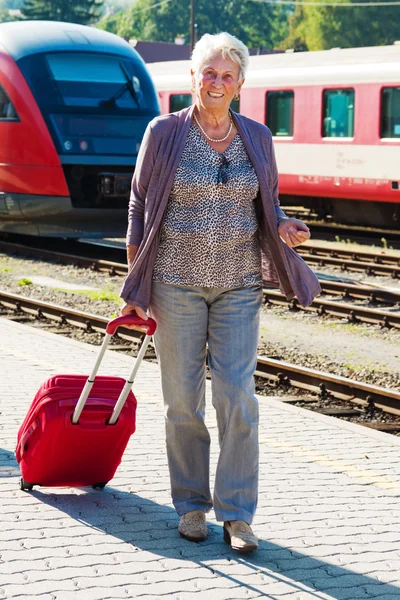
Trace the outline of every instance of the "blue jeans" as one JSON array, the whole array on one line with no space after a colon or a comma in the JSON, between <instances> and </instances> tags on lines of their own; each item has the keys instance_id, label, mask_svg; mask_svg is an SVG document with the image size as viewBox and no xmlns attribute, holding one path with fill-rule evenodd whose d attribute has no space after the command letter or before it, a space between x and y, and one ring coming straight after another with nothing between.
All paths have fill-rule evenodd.
<instances>
[{"instance_id":1,"label":"blue jeans","mask_svg":"<svg viewBox=\"0 0 400 600\"><path fill-rule=\"evenodd\" d=\"M251 523L256 509L258 492L258 402L254 395L254 372L256 364L259 318L262 296L261 287L227 289L217 288L185 287L153 282L150 311L158 325L155 337L156 350L161 370L162 387L165 405L166 441L173 503L179 515L198 509L208 512L213 506L218 521L241 520ZM204 421L207 347L212 386L212 401L217 417L220 451L216 472L213 502L209 485L210 436Z\"/></svg>"}]
</instances>

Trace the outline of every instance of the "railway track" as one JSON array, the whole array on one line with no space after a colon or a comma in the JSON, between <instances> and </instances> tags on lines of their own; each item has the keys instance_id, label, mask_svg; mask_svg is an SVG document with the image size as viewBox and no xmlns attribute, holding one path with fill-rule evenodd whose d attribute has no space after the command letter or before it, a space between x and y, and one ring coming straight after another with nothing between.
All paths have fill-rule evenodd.
<instances>
[{"instance_id":1,"label":"railway track","mask_svg":"<svg viewBox=\"0 0 400 600\"><path fill-rule=\"evenodd\" d=\"M121 251L117 253L121 262L114 262L106 260L102 260L96 257L86 256L80 256L78 246L74 243L69 244L75 249L75 253L67 253L56 250L51 250L39 247L21 244L0 239L0 252L5 252L14 256L21 256L25 258L41 259L67 265L75 265L82 268L87 268L108 273L111 275L118 275L125 276L127 273L127 266L125 262L126 253Z\"/></svg>"},{"instance_id":2,"label":"railway track","mask_svg":"<svg viewBox=\"0 0 400 600\"><path fill-rule=\"evenodd\" d=\"M388 229L337 223L332 220L328 215L324 220L311 210L303 207L289 207L281 206L287 216L301 219L312 229L313 235L321 239L332 241L339 237L364 244L373 245L380 245L383 237L392 248L400 249L400 229Z\"/></svg>"},{"instance_id":3,"label":"railway track","mask_svg":"<svg viewBox=\"0 0 400 600\"><path fill-rule=\"evenodd\" d=\"M305 309L301 307L297 300L288 301L285 296L275 290L264 289L264 302L267 306L276 305L285 305L291 308L335 317L344 318L352 322L362 322L381 325L383 327L391 327L400 328L400 293L370 286L363 286L345 282L338 282L320 279L323 294L327 296L340 296L341 300L337 301L320 297L315 299L311 306ZM56 261L61 264L74 264L82 268L87 268L114 275L126 276L127 272L126 263L108 261L95 258L57 252L41 248L34 248L9 242L0 241L0 251L8 252L33 258ZM348 301L366 301L374 306L359 306ZM390 305L389 311L375 307L380 304ZM120 251L121 257L126 253Z\"/></svg>"},{"instance_id":4,"label":"railway track","mask_svg":"<svg viewBox=\"0 0 400 600\"><path fill-rule=\"evenodd\" d=\"M39 246L40 240L33 240L26 244L18 243L0 238L0 251L27 257L49 259L65 264L77 264L83 267L97 268L103 270L115 271L119 274L126 274L126 253L125 248L107 243L103 245L95 243L84 243L71 240L66 243L60 243L50 250ZM383 275L390 276L395 279L400 278L400 258L395 256L352 249L339 249L335 247L318 247L306 243L295 249L309 264L321 266L332 265L341 269L362 272L371 275ZM106 252L114 261L100 259L99 254L104 255ZM71 247L73 252L67 253L61 249Z\"/></svg>"},{"instance_id":5,"label":"railway track","mask_svg":"<svg viewBox=\"0 0 400 600\"><path fill-rule=\"evenodd\" d=\"M353 323L361 322L380 325L383 327L391 327L400 328L400 311L395 308L393 311L378 309L367 306L359 306L352 304L323 299L318 297L313 301L311 305L305 308L300 305L297 299L291 300L287 300L285 296L275 290L264 289L264 305L286 305L292 307L290 308L311 312L317 312L320 316L327 315L335 317L344 318Z\"/></svg>"},{"instance_id":6,"label":"railway track","mask_svg":"<svg viewBox=\"0 0 400 600\"><path fill-rule=\"evenodd\" d=\"M400 278L400 259L394 256L351 250L341 250L330 248L317 248L304 245L296 249L305 261L312 265L324 266L329 265L338 267L343 270L363 272L371 276L380 275L389 276L395 279Z\"/></svg>"},{"instance_id":7,"label":"railway track","mask_svg":"<svg viewBox=\"0 0 400 600\"><path fill-rule=\"evenodd\" d=\"M379 409L392 415L400 416L400 392L320 371L270 358L259 356L257 361L256 376L268 380L271 384L285 388L293 387L316 394L322 399L327 398L342 402L349 402L370 411ZM108 322L106 318L56 305L39 301L21 296L0 291L0 306L3 311L11 311L16 318L22 315L29 316L37 320L49 319L63 325L70 325L90 331L104 332ZM117 337L121 339L139 343L142 333L122 327L118 331ZM382 429L400 430L400 422L396 425L378 423L376 427Z\"/></svg>"}]
</instances>

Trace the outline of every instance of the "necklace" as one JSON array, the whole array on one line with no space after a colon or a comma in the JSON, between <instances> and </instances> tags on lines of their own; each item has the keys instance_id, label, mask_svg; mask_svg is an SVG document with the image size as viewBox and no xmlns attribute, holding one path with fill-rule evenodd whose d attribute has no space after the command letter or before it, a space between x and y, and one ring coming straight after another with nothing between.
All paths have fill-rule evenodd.
<instances>
[{"instance_id":1,"label":"necklace","mask_svg":"<svg viewBox=\"0 0 400 600\"><path fill-rule=\"evenodd\" d=\"M203 128L200 124L195 114L196 113L193 113L194 120L195 120L197 125L208 140L212 142L222 142L226 140L229 136L230 135L232 130L233 124L231 113L229 113L230 121L230 126L228 132L224 138L218 139L213 138L209 137Z\"/></svg>"}]
</instances>

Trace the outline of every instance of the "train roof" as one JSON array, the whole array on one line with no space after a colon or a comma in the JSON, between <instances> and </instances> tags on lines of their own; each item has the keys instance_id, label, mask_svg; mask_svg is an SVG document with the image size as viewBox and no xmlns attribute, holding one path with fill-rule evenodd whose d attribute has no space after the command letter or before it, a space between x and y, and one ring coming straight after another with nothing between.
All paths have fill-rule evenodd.
<instances>
[{"instance_id":1,"label":"train roof","mask_svg":"<svg viewBox=\"0 0 400 600\"><path fill-rule=\"evenodd\" d=\"M0 44L16 61L28 55L52 51L63 51L68 50L94 52L113 53L126 56L130 58L135 57L142 61L140 56L126 41L114 34L92 27L71 23L52 21L31 21L20 21L0 23Z\"/></svg>"},{"instance_id":2,"label":"train roof","mask_svg":"<svg viewBox=\"0 0 400 600\"><path fill-rule=\"evenodd\" d=\"M330 50L303 52L289 52L274 54L251 56L245 84L246 87L257 87L261 85L279 86L286 85L343 84L349 84L375 82L400 82L400 43L391 46L365 47L345 49L335 48ZM147 64L148 68L158 90L184 89L191 85L190 68L190 61L174 61Z\"/></svg>"}]
</instances>

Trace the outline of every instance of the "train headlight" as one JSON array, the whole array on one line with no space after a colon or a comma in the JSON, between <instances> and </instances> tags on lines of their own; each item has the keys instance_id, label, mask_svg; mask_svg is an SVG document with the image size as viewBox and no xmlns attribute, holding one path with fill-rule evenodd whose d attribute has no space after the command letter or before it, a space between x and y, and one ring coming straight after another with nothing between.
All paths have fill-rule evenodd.
<instances>
[{"instance_id":1,"label":"train headlight","mask_svg":"<svg viewBox=\"0 0 400 600\"><path fill-rule=\"evenodd\" d=\"M70 150L73 148L73 143L70 141L68 140L64 142L64 146L65 150L69 151Z\"/></svg>"},{"instance_id":2,"label":"train headlight","mask_svg":"<svg viewBox=\"0 0 400 600\"><path fill-rule=\"evenodd\" d=\"M113 179L110 177L106 176L102 178L102 190L105 196L109 196L113 194L113 190L114 188Z\"/></svg>"},{"instance_id":3,"label":"train headlight","mask_svg":"<svg viewBox=\"0 0 400 600\"><path fill-rule=\"evenodd\" d=\"M80 148L82 151L86 151L88 148L88 142L84 140L81 140L79 144Z\"/></svg>"}]
</instances>

